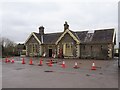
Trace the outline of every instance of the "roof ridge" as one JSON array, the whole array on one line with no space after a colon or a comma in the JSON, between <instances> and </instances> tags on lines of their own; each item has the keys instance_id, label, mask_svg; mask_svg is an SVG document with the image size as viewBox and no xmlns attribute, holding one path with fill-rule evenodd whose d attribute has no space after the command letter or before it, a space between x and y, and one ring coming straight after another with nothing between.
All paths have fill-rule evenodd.
<instances>
[{"instance_id":1,"label":"roof ridge","mask_svg":"<svg viewBox=\"0 0 120 90\"><path fill-rule=\"evenodd\" d=\"M54 33L44 33L47 34L59 34L63 32L56 32Z\"/></svg>"},{"instance_id":2,"label":"roof ridge","mask_svg":"<svg viewBox=\"0 0 120 90\"><path fill-rule=\"evenodd\" d=\"M104 28L102 29L96 29L93 31L99 31L110 30L114 30L116 28Z\"/></svg>"},{"instance_id":3,"label":"roof ridge","mask_svg":"<svg viewBox=\"0 0 120 90\"><path fill-rule=\"evenodd\" d=\"M80 32L89 32L87 31L75 31L75 33Z\"/></svg>"},{"instance_id":4,"label":"roof ridge","mask_svg":"<svg viewBox=\"0 0 120 90\"><path fill-rule=\"evenodd\" d=\"M58 33L59 34L63 32L56 32L54 33L44 33L47 34L57 34ZM40 33L34 32L32 33L38 34Z\"/></svg>"}]
</instances>

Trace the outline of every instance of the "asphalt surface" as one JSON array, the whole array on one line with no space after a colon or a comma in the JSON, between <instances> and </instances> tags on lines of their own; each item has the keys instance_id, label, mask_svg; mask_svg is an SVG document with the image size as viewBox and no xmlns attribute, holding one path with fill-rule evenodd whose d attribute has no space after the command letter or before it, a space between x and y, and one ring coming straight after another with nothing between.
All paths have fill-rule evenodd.
<instances>
[{"instance_id":1,"label":"asphalt surface","mask_svg":"<svg viewBox=\"0 0 120 90\"><path fill-rule=\"evenodd\" d=\"M118 88L118 73L117 60L94 60L96 66L96 70L91 70L91 65L92 67L93 60L88 60L74 59L53 59L59 62L55 64L51 67L50 67L46 64L47 60L54 60L51 58L42 58L43 62L43 66L38 66L40 59L41 58L32 58L33 62L34 65L29 65L29 62L30 58L25 58L25 60L26 64L21 64L22 60L22 58L18 57L14 57L15 63L4 63L5 59L2 60L2 64L0 61L0 65L2 65L2 88ZM77 63L80 68L76 69L73 68L76 61ZM61 64L63 60L65 61L65 68L63 68L62 69Z\"/></svg>"}]
</instances>

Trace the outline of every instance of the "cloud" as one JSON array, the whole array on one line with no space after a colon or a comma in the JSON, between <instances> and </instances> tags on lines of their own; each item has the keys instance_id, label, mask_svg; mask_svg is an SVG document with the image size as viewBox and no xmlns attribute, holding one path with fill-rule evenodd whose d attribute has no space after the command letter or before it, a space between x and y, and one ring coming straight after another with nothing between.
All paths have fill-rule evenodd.
<instances>
[{"instance_id":1,"label":"cloud","mask_svg":"<svg viewBox=\"0 0 120 90\"><path fill-rule=\"evenodd\" d=\"M72 0L69 1L63 0L59 2L52 0L48 1L44 0L46 1L36 2L3 2L2 5L2 31L3 29L2 34L3 36L7 37L16 42L24 42L28 36L31 32L38 32L38 27L42 25L45 27L45 33L55 32L59 32L63 31L63 27L64 21L68 21L69 25L70 25L70 29L75 30L84 30L88 29L90 30L100 28L104 28L115 27L117 30L117 4L116 0L113 1L109 0L111 1L106 0L106 2L99 2L99 3L94 0L90 0L93 2L81 1L77 2Z\"/></svg>"}]
</instances>

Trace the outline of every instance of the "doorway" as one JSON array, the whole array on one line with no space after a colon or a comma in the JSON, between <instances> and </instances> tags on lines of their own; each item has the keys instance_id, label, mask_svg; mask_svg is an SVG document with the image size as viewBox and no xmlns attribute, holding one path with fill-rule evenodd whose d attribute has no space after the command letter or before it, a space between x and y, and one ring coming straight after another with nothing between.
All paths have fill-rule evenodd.
<instances>
[{"instance_id":1,"label":"doorway","mask_svg":"<svg viewBox=\"0 0 120 90\"><path fill-rule=\"evenodd\" d=\"M66 43L66 45L65 43L63 48L64 52L64 55L67 56L73 56L73 47L70 43Z\"/></svg>"},{"instance_id":2,"label":"doorway","mask_svg":"<svg viewBox=\"0 0 120 90\"><path fill-rule=\"evenodd\" d=\"M49 57L52 57L52 49L49 49Z\"/></svg>"}]
</instances>

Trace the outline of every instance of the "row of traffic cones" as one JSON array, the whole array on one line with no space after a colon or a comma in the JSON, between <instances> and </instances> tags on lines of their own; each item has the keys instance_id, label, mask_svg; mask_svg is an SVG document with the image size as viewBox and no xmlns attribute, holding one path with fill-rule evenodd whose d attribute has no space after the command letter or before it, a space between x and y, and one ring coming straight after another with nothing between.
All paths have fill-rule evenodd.
<instances>
[{"instance_id":1,"label":"row of traffic cones","mask_svg":"<svg viewBox=\"0 0 120 90\"><path fill-rule=\"evenodd\" d=\"M14 59L12 58L11 62L7 57L5 60L5 63L9 62L14 63ZM94 61L92 64L91 70L96 70L96 67ZM77 63L76 61L75 64L73 68L77 69L80 68ZM63 61L61 65L62 68L66 68L65 61ZM48 64L48 66L52 67L53 65L52 60L50 60ZM41 59L38 65L39 66L43 66L43 62L42 61L44 60ZM30 58L29 65L34 65L32 61L32 58ZM24 57L22 60L22 64L26 64L25 61Z\"/></svg>"},{"instance_id":2,"label":"row of traffic cones","mask_svg":"<svg viewBox=\"0 0 120 90\"><path fill-rule=\"evenodd\" d=\"M13 60L9 60L7 57L5 60L5 63L10 63L8 62L14 63L14 58L11 59Z\"/></svg>"}]
</instances>

